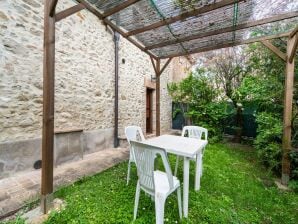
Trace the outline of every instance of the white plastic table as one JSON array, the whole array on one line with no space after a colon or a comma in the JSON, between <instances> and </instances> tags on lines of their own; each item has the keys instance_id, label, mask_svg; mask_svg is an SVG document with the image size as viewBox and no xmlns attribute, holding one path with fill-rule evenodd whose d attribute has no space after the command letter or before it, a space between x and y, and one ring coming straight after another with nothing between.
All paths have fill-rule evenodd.
<instances>
[{"instance_id":1,"label":"white plastic table","mask_svg":"<svg viewBox=\"0 0 298 224\"><path fill-rule=\"evenodd\" d=\"M183 211L184 217L188 217L188 208L189 188L189 163L190 159L194 157L196 154L200 154L202 150L207 144L207 140L200 140L192 138L178 136L170 135L162 135L162 136L151 138L144 141L145 144L147 144L165 149L167 153L175 154L184 158L183 191ZM196 175L196 181L195 179L196 184L200 185L200 175ZM196 157L199 158L199 156Z\"/></svg>"}]
</instances>

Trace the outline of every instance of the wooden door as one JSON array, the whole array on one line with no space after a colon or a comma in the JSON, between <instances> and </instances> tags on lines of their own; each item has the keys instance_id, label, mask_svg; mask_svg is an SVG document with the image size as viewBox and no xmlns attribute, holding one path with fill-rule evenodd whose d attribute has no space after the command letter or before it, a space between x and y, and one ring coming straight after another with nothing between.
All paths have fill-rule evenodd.
<instances>
[{"instance_id":1,"label":"wooden door","mask_svg":"<svg viewBox=\"0 0 298 224\"><path fill-rule=\"evenodd\" d=\"M152 115L152 102L153 98L152 96L153 90L148 88L146 90L146 133L152 133L152 128L153 130L152 126L153 122Z\"/></svg>"}]
</instances>

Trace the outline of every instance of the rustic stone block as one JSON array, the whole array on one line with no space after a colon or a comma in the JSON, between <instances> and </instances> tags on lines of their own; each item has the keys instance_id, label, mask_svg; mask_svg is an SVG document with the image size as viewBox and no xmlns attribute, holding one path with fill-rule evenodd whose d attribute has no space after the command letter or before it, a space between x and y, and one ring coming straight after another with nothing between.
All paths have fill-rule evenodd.
<instances>
[{"instance_id":1,"label":"rustic stone block","mask_svg":"<svg viewBox=\"0 0 298 224\"><path fill-rule=\"evenodd\" d=\"M10 198L9 194L6 194L8 193L1 190L0 191L0 201L2 201Z\"/></svg>"},{"instance_id":2,"label":"rustic stone block","mask_svg":"<svg viewBox=\"0 0 298 224\"><path fill-rule=\"evenodd\" d=\"M84 144L82 140L82 131L76 131L74 132L68 132L60 133L55 135L55 164L56 166L69 161L75 161L83 158L83 144Z\"/></svg>"},{"instance_id":3,"label":"rustic stone block","mask_svg":"<svg viewBox=\"0 0 298 224\"><path fill-rule=\"evenodd\" d=\"M10 173L14 173L20 171L26 171L33 170L33 165L35 161L41 159L41 139L34 139L30 140L20 141L0 143L0 157L1 159L0 164L4 164L2 170L4 172L0 172L0 179L10 174Z\"/></svg>"},{"instance_id":4,"label":"rustic stone block","mask_svg":"<svg viewBox=\"0 0 298 224\"><path fill-rule=\"evenodd\" d=\"M103 150L109 148L111 148L113 145L113 129L106 129L102 130L88 131L84 133L84 139L85 143L84 154L86 154Z\"/></svg>"}]
</instances>

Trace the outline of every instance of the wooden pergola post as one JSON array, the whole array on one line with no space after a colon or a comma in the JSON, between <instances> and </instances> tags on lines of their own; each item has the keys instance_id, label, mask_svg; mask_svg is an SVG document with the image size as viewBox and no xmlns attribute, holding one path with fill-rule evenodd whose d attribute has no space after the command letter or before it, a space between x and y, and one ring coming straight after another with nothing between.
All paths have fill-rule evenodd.
<instances>
[{"instance_id":1,"label":"wooden pergola post","mask_svg":"<svg viewBox=\"0 0 298 224\"><path fill-rule=\"evenodd\" d=\"M287 185L289 180L290 174L290 163L289 154L291 150L291 132L292 124L291 126L292 118L292 108L293 98L294 76L294 58L293 56L296 50L297 46L298 34L293 35L295 36L289 36L287 43L286 72L285 81L284 104L283 128L282 149L282 176L281 180L282 184Z\"/></svg>"},{"instance_id":2,"label":"wooden pergola post","mask_svg":"<svg viewBox=\"0 0 298 224\"><path fill-rule=\"evenodd\" d=\"M157 59L156 64L156 136L160 136L160 74L161 76L160 69L160 59Z\"/></svg>"},{"instance_id":3,"label":"wooden pergola post","mask_svg":"<svg viewBox=\"0 0 298 224\"><path fill-rule=\"evenodd\" d=\"M52 206L52 202L53 198L52 194L53 192L53 167L54 147L53 149L54 141L54 91L55 69L55 8L58 0L46 0L44 7L44 50L43 73L43 116L42 139L42 165L41 188L41 210L45 215Z\"/></svg>"},{"instance_id":4,"label":"wooden pergola post","mask_svg":"<svg viewBox=\"0 0 298 224\"><path fill-rule=\"evenodd\" d=\"M172 58L169 58L161 69L160 64L160 59L156 59L156 63L154 62L154 58L152 57L150 57L155 73L156 77L156 136L160 136L160 77L163 72L169 64L171 62Z\"/></svg>"},{"instance_id":5,"label":"wooden pergola post","mask_svg":"<svg viewBox=\"0 0 298 224\"><path fill-rule=\"evenodd\" d=\"M41 209L44 214L46 214L52 206L53 196L53 172L54 150L54 104L55 82L55 23L85 8L85 5L81 3L64 10L58 13L55 12L58 0L45 0L44 7L44 49L43 72L43 115L42 138L42 165L41 188Z\"/></svg>"}]
</instances>

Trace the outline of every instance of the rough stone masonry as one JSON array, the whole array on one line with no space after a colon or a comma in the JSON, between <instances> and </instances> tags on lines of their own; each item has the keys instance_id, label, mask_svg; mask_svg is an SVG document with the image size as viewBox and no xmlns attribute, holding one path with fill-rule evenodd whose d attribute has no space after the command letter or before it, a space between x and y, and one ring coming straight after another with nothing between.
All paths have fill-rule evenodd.
<instances>
[{"instance_id":1,"label":"rough stone masonry","mask_svg":"<svg viewBox=\"0 0 298 224\"><path fill-rule=\"evenodd\" d=\"M40 158L40 142L42 126L43 52L43 1L33 0L0 0L0 173L8 169L14 172L21 170L31 169L34 164L23 164L21 157L34 155L33 161ZM56 26L55 110L55 128L60 130L81 128L92 143L95 151L112 146L112 142L114 122L114 49L113 36L100 20L85 9L55 24ZM145 79L150 80L151 76L155 76L150 57L121 37L120 41L119 84L119 135L123 136L124 127L132 124L141 126L145 132L146 112L146 92ZM161 126L162 132L171 129L171 100L167 92L166 84L172 80L169 67L163 74L161 80ZM76 1L66 0L58 0L57 12L74 5ZM25 141L28 147L19 147L20 143Z\"/></svg>"}]
</instances>

